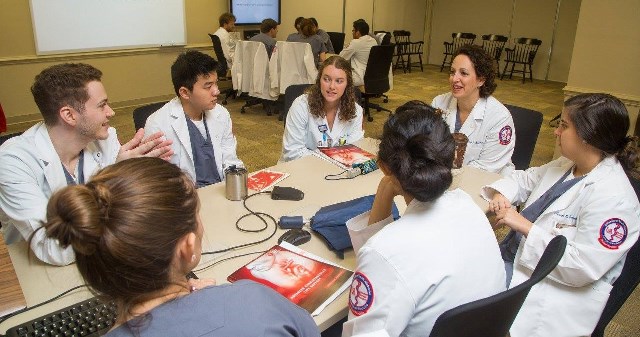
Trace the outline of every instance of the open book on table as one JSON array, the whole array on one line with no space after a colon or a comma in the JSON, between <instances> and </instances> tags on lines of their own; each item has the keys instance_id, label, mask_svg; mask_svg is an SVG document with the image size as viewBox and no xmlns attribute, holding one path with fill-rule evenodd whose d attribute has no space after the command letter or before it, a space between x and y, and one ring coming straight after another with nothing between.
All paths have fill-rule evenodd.
<instances>
[{"instance_id":1,"label":"open book on table","mask_svg":"<svg viewBox=\"0 0 640 337\"><path fill-rule=\"evenodd\" d=\"M256 191L261 192L273 186L288 177L290 173L279 172L265 169L254 173L250 174L247 180L247 185L248 189Z\"/></svg>"},{"instance_id":2,"label":"open book on table","mask_svg":"<svg viewBox=\"0 0 640 337\"><path fill-rule=\"evenodd\" d=\"M283 244L274 246L266 252L230 275L227 279L230 283L243 279L249 279L263 284L270 287L309 312L313 316L317 315L342 292L349 286L353 272L331 263L292 245L283 242Z\"/></svg>"},{"instance_id":3,"label":"open book on table","mask_svg":"<svg viewBox=\"0 0 640 337\"><path fill-rule=\"evenodd\" d=\"M331 147L318 147L316 151L319 157L330 161L344 169L352 168L354 164L360 164L375 158L375 155L353 144L348 144L343 146Z\"/></svg>"}]
</instances>

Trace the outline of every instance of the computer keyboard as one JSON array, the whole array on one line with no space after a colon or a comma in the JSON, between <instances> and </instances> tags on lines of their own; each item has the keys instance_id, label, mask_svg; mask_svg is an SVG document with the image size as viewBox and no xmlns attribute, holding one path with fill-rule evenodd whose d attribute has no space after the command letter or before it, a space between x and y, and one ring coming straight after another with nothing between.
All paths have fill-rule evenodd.
<instances>
[{"instance_id":1,"label":"computer keyboard","mask_svg":"<svg viewBox=\"0 0 640 337\"><path fill-rule=\"evenodd\" d=\"M101 336L107 333L113 325L116 319L116 307L114 303L104 304L95 298L91 298L80 302L57 311L9 329L6 334L7 337L33 337L82 336Z\"/></svg>"}]
</instances>

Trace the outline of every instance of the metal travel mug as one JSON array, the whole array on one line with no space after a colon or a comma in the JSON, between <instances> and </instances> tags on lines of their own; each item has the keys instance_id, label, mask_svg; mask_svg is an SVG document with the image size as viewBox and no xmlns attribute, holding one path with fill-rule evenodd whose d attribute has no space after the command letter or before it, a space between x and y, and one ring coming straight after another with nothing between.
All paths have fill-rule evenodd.
<instances>
[{"instance_id":1,"label":"metal travel mug","mask_svg":"<svg viewBox=\"0 0 640 337\"><path fill-rule=\"evenodd\" d=\"M238 201L242 199L247 196L247 177L248 179L247 169L233 165L225 169L226 199L233 201Z\"/></svg>"}]
</instances>

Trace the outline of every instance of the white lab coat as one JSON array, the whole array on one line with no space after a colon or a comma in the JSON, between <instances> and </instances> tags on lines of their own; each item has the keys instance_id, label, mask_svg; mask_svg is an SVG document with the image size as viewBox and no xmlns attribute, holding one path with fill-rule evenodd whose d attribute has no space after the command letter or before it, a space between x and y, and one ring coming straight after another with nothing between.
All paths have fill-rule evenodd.
<instances>
[{"instance_id":1,"label":"white lab coat","mask_svg":"<svg viewBox=\"0 0 640 337\"><path fill-rule=\"evenodd\" d=\"M0 147L0 215L5 243L11 244L22 239L27 240L32 233L41 226L41 221L46 220L46 211L49 198L56 191L68 185L60 159L52 143L47 129L43 122L39 122L20 135L9 140ZM107 140L92 141L83 152L84 158L83 174L86 181L100 169L115 162L120 148L115 129L109 128ZM38 230L31 241L31 248L38 259L50 264L59 265L66 265L74 261L75 257L71 247L62 250L57 240L47 238L44 230Z\"/></svg>"},{"instance_id":2,"label":"white lab coat","mask_svg":"<svg viewBox=\"0 0 640 337\"><path fill-rule=\"evenodd\" d=\"M293 42L277 41L276 46L273 51L269 62L269 68L271 85L271 89L277 91L281 94L285 94L285 89L291 85L300 84L311 84L315 83L318 73L315 63L311 45L307 43L297 42Z\"/></svg>"},{"instance_id":3,"label":"white lab coat","mask_svg":"<svg viewBox=\"0 0 640 337\"><path fill-rule=\"evenodd\" d=\"M173 141L172 148L174 152L170 162L178 166L188 174L192 180L196 182L196 176L190 137L185 114L179 99L177 96L147 118L145 126L145 133L152 134L159 131L163 132L166 138ZM214 108L205 112L205 118L210 134L217 168L220 178L224 180L224 168L231 165L243 165L236 155L236 139L232 132L232 122L228 111L221 104L216 104Z\"/></svg>"},{"instance_id":4,"label":"white lab coat","mask_svg":"<svg viewBox=\"0 0 640 337\"><path fill-rule=\"evenodd\" d=\"M513 277L509 288L514 287L529 278L549 241L557 235L564 235L568 241L565 253L556 268L543 280L532 288L511 329L511 337L529 336L587 336L591 334L607 301L612 284L621 272L627 252L638 238L638 231L640 227L640 204L621 166L615 158L607 157L585 177L551 204L536 220L527 237L522 239L515 258ZM483 188L482 195L489 201L496 189L514 204L524 203L525 207L534 202L574 165L572 161L562 157L543 166L515 172L510 176ZM615 218L620 219L626 224L626 240L608 248L601 242L603 226Z\"/></svg>"},{"instance_id":5,"label":"white lab coat","mask_svg":"<svg viewBox=\"0 0 640 337\"><path fill-rule=\"evenodd\" d=\"M310 154L319 146L337 146L342 139L344 144L351 144L363 138L364 132L362 127L363 113L363 109L356 102L356 115L353 119L346 121L341 120L336 116L332 129L327 131L327 135L332 139L332 143L328 144L325 140L324 135L319 129L320 125L328 127L327 117L319 118L312 116L309 110L308 99L308 95L304 94L295 99L287 115L285 130L283 136L283 150L280 161L289 161Z\"/></svg>"},{"instance_id":6,"label":"white lab coat","mask_svg":"<svg viewBox=\"0 0 640 337\"><path fill-rule=\"evenodd\" d=\"M493 295L505 290L505 270L496 239L486 216L467 193L459 189L446 192L434 202L411 201L401 219L394 222L391 217L368 226L369 211L348 221L347 225L356 255L356 267L349 300L350 309L348 319L343 328L343 336L428 336L436 320L444 311L465 303Z\"/></svg>"},{"instance_id":7,"label":"white lab coat","mask_svg":"<svg viewBox=\"0 0 640 337\"><path fill-rule=\"evenodd\" d=\"M504 175L510 174L514 169L511 159L515 147L516 133L512 117L508 109L492 96L478 100L471 113L459 131L469 137L463 164ZM431 104L435 108L441 108L444 112L443 117L450 127L451 132L454 132L457 112L457 100L450 92L435 97Z\"/></svg>"},{"instance_id":8,"label":"white lab coat","mask_svg":"<svg viewBox=\"0 0 640 337\"><path fill-rule=\"evenodd\" d=\"M277 100L279 95L277 91L270 92L269 59L266 50L265 44L257 41L240 41L237 46L232 71L232 77L233 87L240 92L244 92L249 94L249 96L270 100Z\"/></svg>"},{"instance_id":9,"label":"white lab coat","mask_svg":"<svg viewBox=\"0 0 640 337\"><path fill-rule=\"evenodd\" d=\"M218 27L220 28L213 34L220 38L222 50L228 66L228 70L232 68L235 50L236 45L237 41L231 34L222 27Z\"/></svg>"},{"instance_id":10,"label":"white lab coat","mask_svg":"<svg viewBox=\"0 0 640 337\"><path fill-rule=\"evenodd\" d=\"M375 38L374 38L369 35L365 35L357 39L352 40L348 46L340 52L339 56L340 56L347 60L350 60L353 71L353 80L354 86L360 86L364 85L364 75L369 57L371 47L375 46L378 44Z\"/></svg>"}]
</instances>

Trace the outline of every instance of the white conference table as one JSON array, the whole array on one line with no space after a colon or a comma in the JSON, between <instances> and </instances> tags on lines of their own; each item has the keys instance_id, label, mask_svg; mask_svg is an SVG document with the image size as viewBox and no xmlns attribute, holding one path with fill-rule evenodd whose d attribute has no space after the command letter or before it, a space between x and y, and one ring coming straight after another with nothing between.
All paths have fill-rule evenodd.
<instances>
[{"instance_id":1,"label":"white conference table","mask_svg":"<svg viewBox=\"0 0 640 337\"><path fill-rule=\"evenodd\" d=\"M267 193L250 198L246 205L253 210L270 214L276 219L284 215L302 215L306 217L313 215L319 207L375 193L382 174L380 170L348 180L326 181L324 175L339 173L341 169L326 160L313 156L308 156L297 160L276 165L271 170L290 173L289 177L282 181L278 185L298 188L305 193L303 201L291 201L271 200ZM205 228L203 251L210 251L264 239L273 232L273 224L269 223L269 228L259 233L244 233L236 230L235 221L246 212L241 201L230 201L225 198L225 182L202 188L198 191L201 202L200 214ZM83 284L74 264L63 267L49 266L28 255L26 242L20 242L7 247L28 306L31 306L51 298L77 285ZM486 211L488 204L478 194L482 186L497 180L501 176L465 166L454 178L453 187L458 187L470 194L481 208ZM10 319L0 325L0 334L9 328L91 297L91 293L84 288L46 305ZM312 240L299 247L349 269L355 268L355 258L353 250L346 251L342 260L336 254L328 249L323 239L314 232ZM253 254L222 262L196 274L201 278L214 278L218 284L226 283L227 276L259 255ZM314 318L320 329L324 330L347 315L348 291L345 291L319 315ZM266 242L214 256L204 256L199 268L221 259L252 252L262 252L276 244L278 237L286 230L278 229L276 235ZM264 224L253 216L242 221L242 227L259 228ZM373 152L378 147L374 139L363 139L358 145ZM401 198L396 198L396 203L401 213L407 208Z\"/></svg>"}]
</instances>

